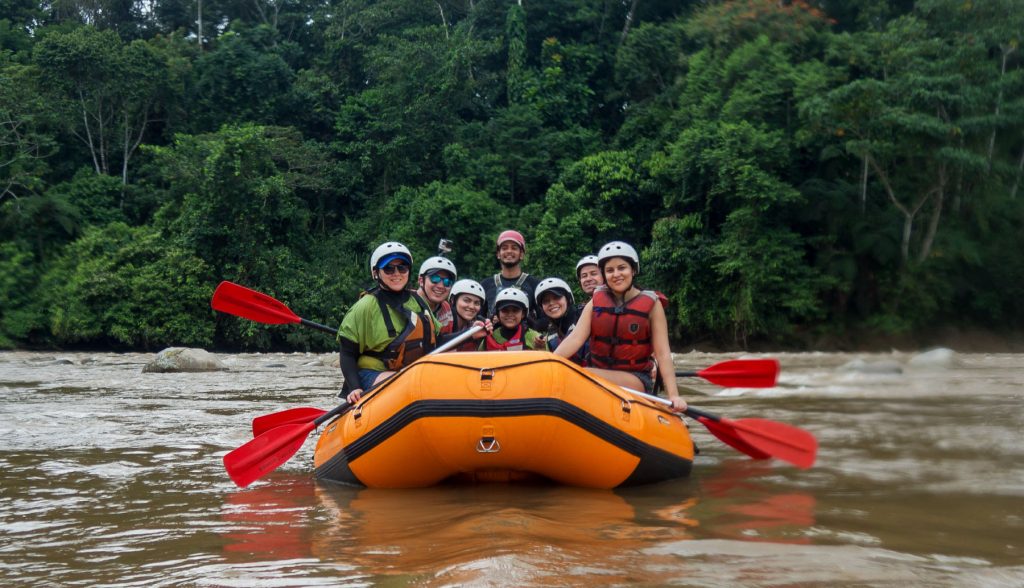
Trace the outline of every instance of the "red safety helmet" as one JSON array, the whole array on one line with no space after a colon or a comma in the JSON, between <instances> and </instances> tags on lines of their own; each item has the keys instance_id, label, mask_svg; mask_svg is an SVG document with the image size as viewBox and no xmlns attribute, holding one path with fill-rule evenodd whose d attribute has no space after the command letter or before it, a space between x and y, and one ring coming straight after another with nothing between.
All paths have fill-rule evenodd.
<instances>
[{"instance_id":1,"label":"red safety helmet","mask_svg":"<svg viewBox=\"0 0 1024 588\"><path fill-rule=\"evenodd\" d=\"M519 245L524 253L526 249L526 245L524 237L518 231L512 230L503 231L498 237L496 244L499 249L504 242L513 241Z\"/></svg>"}]
</instances>

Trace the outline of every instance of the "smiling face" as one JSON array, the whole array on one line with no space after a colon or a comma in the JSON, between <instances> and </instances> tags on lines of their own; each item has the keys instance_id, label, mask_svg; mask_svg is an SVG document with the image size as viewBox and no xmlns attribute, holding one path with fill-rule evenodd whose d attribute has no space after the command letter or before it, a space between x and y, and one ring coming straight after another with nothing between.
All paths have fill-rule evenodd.
<instances>
[{"instance_id":1,"label":"smiling face","mask_svg":"<svg viewBox=\"0 0 1024 588\"><path fill-rule=\"evenodd\" d=\"M480 298L471 294L460 294L455 301L455 306L456 312L461 319L468 322L475 320L479 313L482 307L482 302Z\"/></svg>"},{"instance_id":2,"label":"smiling face","mask_svg":"<svg viewBox=\"0 0 1024 588\"><path fill-rule=\"evenodd\" d=\"M430 275L420 276L419 281L420 289L423 294L430 303L435 306L441 302L448 299L454 279L450 272L442 270ZM436 278L437 282L433 282Z\"/></svg>"},{"instance_id":3,"label":"smiling face","mask_svg":"<svg viewBox=\"0 0 1024 588\"><path fill-rule=\"evenodd\" d=\"M604 277L606 285L615 293L621 295L628 291L633 286L633 279L635 274L631 264L627 259L619 257L613 257L606 261L603 268Z\"/></svg>"},{"instance_id":4,"label":"smiling face","mask_svg":"<svg viewBox=\"0 0 1024 588\"><path fill-rule=\"evenodd\" d=\"M391 261L377 272L379 281L389 290L397 292L401 291L408 285L410 266L406 262L400 259L396 259Z\"/></svg>"},{"instance_id":5,"label":"smiling face","mask_svg":"<svg viewBox=\"0 0 1024 588\"><path fill-rule=\"evenodd\" d=\"M580 268L578 277L581 288L586 296L592 296L594 289L604 283L604 280L599 267L596 265L588 264Z\"/></svg>"},{"instance_id":6,"label":"smiling face","mask_svg":"<svg viewBox=\"0 0 1024 588\"><path fill-rule=\"evenodd\" d=\"M503 328L514 329L521 323L524 315L524 312L522 308L516 305L507 305L498 310L499 321Z\"/></svg>"},{"instance_id":7,"label":"smiling face","mask_svg":"<svg viewBox=\"0 0 1024 588\"><path fill-rule=\"evenodd\" d=\"M496 254L497 258L502 265L506 267L513 267L521 263L524 253L518 244L513 241L504 241L499 247Z\"/></svg>"},{"instance_id":8,"label":"smiling face","mask_svg":"<svg viewBox=\"0 0 1024 588\"><path fill-rule=\"evenodd\" d=\"M566 297L552 291L547 291L542 294L540 300L541 307L545 315L549 318L555 320L559 319L566 314L568 306L568 301Z\"/></svg>"}]
</instances>

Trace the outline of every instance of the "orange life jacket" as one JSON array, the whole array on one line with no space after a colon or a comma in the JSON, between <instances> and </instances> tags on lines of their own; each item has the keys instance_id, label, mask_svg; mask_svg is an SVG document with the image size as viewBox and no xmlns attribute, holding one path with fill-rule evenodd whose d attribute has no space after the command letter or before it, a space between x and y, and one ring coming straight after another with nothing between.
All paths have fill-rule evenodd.
<instances>
[{"instance_id":1,"label":"orange life jacket","mask_svg":"<svg viewBox=\"0 0 1024 588\"><path fill-rule=\"evenodd\" d=\"M593 313L591 321L590 350L589 363L595 367L631 371L649 371L652 366L651 356L653 352L650 313L654 306L659 300L655 292L645 290L621 306L616 306L611 292L605 287L600 287L593 292Z\"/></svg>"},{"instance_id":2,"label":"orange life jacket","mask_svg":"<svg viewBox=\"0 0 1024 588\"><path fill-rule=\"evenodd\" d=\"M403 306L390 306L380 296L376 296L388 334L394 338L382 352L367 351L363 352L384 362L388 370L398 370L412 363L436 347L436 338L432 316L427 305L414 291L409 295L416 300L420 310L418 314ZM400 333L395 329L388 306L406 317L406 325Z\"/></svg>"}]
</instances>

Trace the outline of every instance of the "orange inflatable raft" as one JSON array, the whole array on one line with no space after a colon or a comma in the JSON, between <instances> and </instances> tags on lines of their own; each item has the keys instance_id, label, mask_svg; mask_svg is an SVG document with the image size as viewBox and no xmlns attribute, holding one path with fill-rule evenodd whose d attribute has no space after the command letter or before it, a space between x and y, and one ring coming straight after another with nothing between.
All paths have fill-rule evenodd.
<instances>
[{"instance_id":1,"label":"orange inflatable raft","mask_svg":"<svg viewBox=\"0 0 1024 588\"><path fill-rule=\"evenodd\" d=\"M452 478L482 481L507 481L540 478L571 486L604 488L651 483L689 475L695 448L684 421L663 407L634 395L548 352L458 352L424 357L366 396L351 410L327 426L320 435L313 459L317 479L378 488L428 487Z\"/></svg>"}]
</instances>

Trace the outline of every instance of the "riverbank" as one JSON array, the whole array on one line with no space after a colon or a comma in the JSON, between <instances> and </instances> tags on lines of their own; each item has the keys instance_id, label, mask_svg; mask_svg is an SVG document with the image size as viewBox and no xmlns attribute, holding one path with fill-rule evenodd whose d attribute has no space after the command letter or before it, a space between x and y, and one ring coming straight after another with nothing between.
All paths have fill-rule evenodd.
<instances>
[{"instance_id":1,"label":"riverbank","mask_svg":"<svg viewBox=\"0 0 1024 588\"><path fill-rule=\"evenodd\" d=\"M943 326L928 330L894 334L871 330L850 331L840 334L832 333L823 335L809 332L797 333L785 341L750 339L745 346L741 344L732 345L708 340L702 340L673 344L673 352L684 353L693 350L710 353L725 353L747 351L762 353L781 352L823 352L870 353L896 351L914 352L937 348L948 348L960 353L1024 353L1024 332L1006 332L974 327Z\"/></svg>"},{"instance_id":2,"label":"riverbank","mask_svg":"<svg viewBox=\"0 0 1024 588\"><path fill-rule=\"evenodd\" d=\"M843 334L817 334L809 331L798 333L783 341L777 340L748 339L745 345L712 340L708 338L672 342L673 353L687 353L694 351L709 353L736 353L740 352L773 353L825 352L868 353L896 351L914 352L943 347L962 353L1024 353L1024 332L1006 332L980 328L943 326L931 330L909 333L889 334L871 330L850 331ZM0 347L0 350L50 353L77 352L156 353L162 349L145 349L83 345L72 345L60 347ZM305 352L328 353L334 349L316 349L276 348L257 350L210 346L204 348L212 352L229 354L254 352L279 353Z\"/></svg>"}]
</instances>

